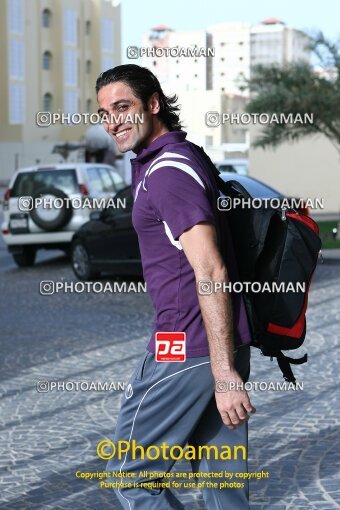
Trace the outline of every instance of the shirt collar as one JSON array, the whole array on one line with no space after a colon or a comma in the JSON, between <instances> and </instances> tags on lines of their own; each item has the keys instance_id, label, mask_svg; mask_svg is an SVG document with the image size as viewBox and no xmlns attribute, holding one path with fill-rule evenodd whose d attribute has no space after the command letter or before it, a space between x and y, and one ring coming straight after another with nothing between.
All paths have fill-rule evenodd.
<instances>
[{"instance_id":1,"label":"shirt collar","mask_svg":"<svg viewBox=\"0 0 340 510\"><path fill-rule=\"evenodd\" d=\"M187 135L186 131L170 131L158 137L146 148L141 151L133 160L140 162L144 162L149 159L153 154L157 152L166 145L180 142L184 141Z\"/></svg>"}]
</instances>

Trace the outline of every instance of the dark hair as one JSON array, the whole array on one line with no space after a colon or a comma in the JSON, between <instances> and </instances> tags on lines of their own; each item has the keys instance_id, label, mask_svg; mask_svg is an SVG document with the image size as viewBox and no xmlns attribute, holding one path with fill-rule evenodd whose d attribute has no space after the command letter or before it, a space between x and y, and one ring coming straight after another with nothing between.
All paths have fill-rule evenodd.
<instances>
[{"instance_id":1,"label":"dark hair","mask_svg":"<svg viewBox=\"0 0 340 510\"><path fill-rule=\"evenodd\" d=\"M145 110L147 107L147 102L154 92L157 92L159 96L160 108L158 116L161 121L170 131L181 130L182 126L178 115L180 108L177 104L178 98L176 95L170 96L165 95L157 78L149 69L133 64L128 64L115 67L102 72L99 76L96 82L96 89L97 95L101 88L111 83L120 81L124 82L130 86L135 94L142 102Z\"/></svg>"}]
</instances>

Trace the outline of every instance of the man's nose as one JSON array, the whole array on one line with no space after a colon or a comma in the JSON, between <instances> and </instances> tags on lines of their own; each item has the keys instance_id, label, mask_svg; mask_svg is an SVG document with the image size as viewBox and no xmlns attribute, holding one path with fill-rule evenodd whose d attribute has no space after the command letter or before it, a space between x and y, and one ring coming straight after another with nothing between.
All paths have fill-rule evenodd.
<instances>
[{"instance_id":1,"label":"man's nose","mask_svg":"<svg viewBox=\"0 0 340 510\"><path fill-rule=\"evenodd\" d=\"M123 125L124 121L121 117L121 116L115 114L111 114L109 118L109 126L110 130L117 131L119 130L122 125Z\"/></svg>"}]
</instances>

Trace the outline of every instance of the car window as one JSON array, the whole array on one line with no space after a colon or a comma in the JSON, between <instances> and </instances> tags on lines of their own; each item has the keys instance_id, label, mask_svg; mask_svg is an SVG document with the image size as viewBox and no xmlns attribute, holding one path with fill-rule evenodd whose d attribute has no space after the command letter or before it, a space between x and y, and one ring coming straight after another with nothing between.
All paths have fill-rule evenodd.
<instances>
[{"instance_id":1,"label":"car window","mask_svg":"<svg viewBox=\"0 0 340 510\"><path fill-rule=\"evenodd\" d=\"M117 172L112 169L108 169L109 172L113 180L117 191L118 191L126 187L126 184L122 177Z\"/></svg>"},{"instance_id":2,"label":"car window","mask_svg":"<svg viewBox=\"0 0 340 510\"><path fill-rule=\"evenodd\" d=\"M127 186L115 196L114 201L117 205L116 208L110 207L108 207L108 212L111 214L119 214L123 212L126 213L126 212L130 213L132 211L133 203L133 198L131 190L131 186Z\"/></svg>"},{"instance_id":3,"label":"car window","mask_svg":"<svg viewBox=\"0 0 340 510\"><path fill-rule=\"evenodd\" d=\"M103 191L105 192L109 192L114 193L116 190L114 183L108 170L108 169L99 167L98 170L100 174L103 184Z\"/></svg>"},{"instance_id":4,"label":"car window","mask_svg":"<svg viewBox=\"0 0 340 510\"><path fill-rule=\"evenodd\" d=\"M218 170L221 172L231 172L235 173L237 172L235 168L231 165L227 164L222 164L218 166Z\"/></svg>"},{"instance_id":5,"label":"car window","mask_svg":"<svg viewBox=\"0 0 340 510\"><path fill-rule=\"evenodd\" d=\"M89 181L89 185L91 190L91 192L98 193L102 193L104 190L103 183L99 174L98 169L97 167L87 168L87 173Z\"/></svg>"},{"instance_id":6,"label":"car window","mask_svg":"<svg viewBox=\"0 0 340 510\"><path fill-rule=\"evenodd\" d=\"M248 172L247 165L243 164L231 163L233 164L230 163L226 164L220 164L219 163L218 168L220 172L228 172L237 173L241 175L246 175Z\"/></svg>"},{"instance_id":7,"label":"car window","mask_svg":"<svg viewBox=\"0 0 340 510\"><path fill-rule=\"evenodd\" d=\"M24 196L31 196L39 192L40 189L48 187L58 188L68 195L79 191L75 169L62 169L58 170L40 170L32 172L20 172L15 181L11 193L11 197Z\"/></svg>"}]
</instances>

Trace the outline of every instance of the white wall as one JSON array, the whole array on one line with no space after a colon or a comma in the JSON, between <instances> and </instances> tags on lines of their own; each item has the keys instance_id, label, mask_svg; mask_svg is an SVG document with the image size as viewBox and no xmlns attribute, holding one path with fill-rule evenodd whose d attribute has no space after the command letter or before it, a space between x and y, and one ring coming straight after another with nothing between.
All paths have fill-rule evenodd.
<instances>
[{"instance_id":1,"label":"white wall","mask_svg":"<svg viewBox=\"0 0 340 510\"><path fill-rule=\"evenodd\" d=\"M55 141L51 143L46 142L42 143L20 143L12 142L0 143L0 182L7 182L13 174L16 166L19 168L37 164L37 159L39 159L41 164L50 164L63 163L65 162L61 156L57 154L52 154L53 147L60 142ZM72 151L69 156L67 162L74 162L79 161L78 156L78 151Z\"/></svg>"},{"instance_id":2,"label":"white wall","mask_svg":"<svg viewBox=\"0 0 340 510\"><path fill-rule=\"evenodd\" d=\"M340 209L340 155L330 141L322 135L316 135L294 143L284 143L276 149L258 149L250 148L249 157L250 168L249 174L267 183L287 195L305 198L324 198L324 210L314 210L316 214L327 213L339 213ZM259 127L250 127L250 140L252 144Z\"/></svg>"}]
</instances>

